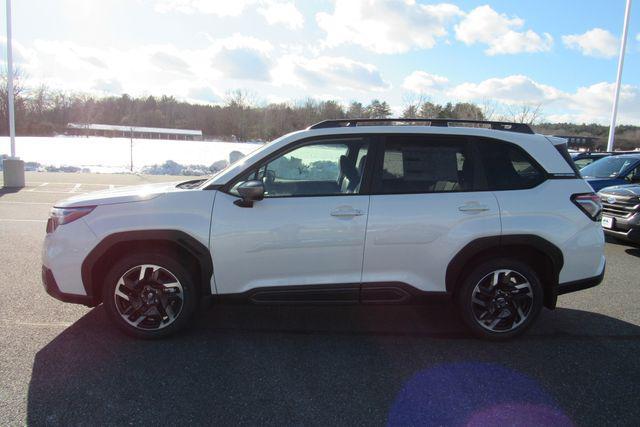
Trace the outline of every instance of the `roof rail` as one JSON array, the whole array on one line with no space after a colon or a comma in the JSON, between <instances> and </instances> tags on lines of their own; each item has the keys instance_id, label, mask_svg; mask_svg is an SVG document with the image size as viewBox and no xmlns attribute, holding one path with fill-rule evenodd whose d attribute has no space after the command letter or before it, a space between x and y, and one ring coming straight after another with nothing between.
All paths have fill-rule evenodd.
<instances>
[{"instance_id":1,"label":"roof rail","mask_svg":"<svg viewBox=\"0 0 640 427\"><path fill-rule=\"evenodd\" d=\"M365 118L354 118L350 119L337 119L325 120L307 127L308 130L317 129L341 127L354 127L360 124L381 125L393 125L396 123L418 123L429 126L448 127L452 124L466 124L487 125L492 129L530 134L534 133L529 124L509 122L476 120L441 118L385 118L381 119Z\"/></svg>"}]
</instances>

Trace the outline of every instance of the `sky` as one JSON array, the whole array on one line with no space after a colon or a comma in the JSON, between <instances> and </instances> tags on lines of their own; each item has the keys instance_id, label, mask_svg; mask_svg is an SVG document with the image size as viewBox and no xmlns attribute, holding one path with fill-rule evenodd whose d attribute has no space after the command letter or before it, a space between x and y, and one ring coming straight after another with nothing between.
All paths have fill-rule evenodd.
<instances>
[{"instance_id":1,"label":"sky","mask_svg":"<svg viewBox=\"0 0 640 427\"><path fill-rule=\"evenodd\" d=\"M36 87L43 84L52 89L106 96L127 93L134 96L167 95L197 103L223 103L231 90L243 89L257 105L272 102L300 102L307 98L334 99L346 105L353 100L366 103L375 98L388 102L396 114L406 105L421 99L436 102L475 102L498 113L540 104L545 121L594 122L608 124L614 90L625 0L502 0L435 2L405 0L13 0L14 56L26 87ZM619 111L619 123L640 125L640 2L632 8ZM0 51L5 62L6 38L0 38ZM2 30L6 35L4 7L1 8Z\"/></svg>"}]
</instances>

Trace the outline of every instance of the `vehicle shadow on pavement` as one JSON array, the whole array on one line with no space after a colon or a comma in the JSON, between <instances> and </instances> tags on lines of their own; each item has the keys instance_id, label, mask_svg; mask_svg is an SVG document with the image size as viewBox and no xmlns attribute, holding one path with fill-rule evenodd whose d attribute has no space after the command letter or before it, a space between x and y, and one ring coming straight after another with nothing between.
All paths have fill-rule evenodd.
<instances>
[{"instance_id":1,"label":"vehicle shadow on pavement","mask_svg":"<svg viewBox=\"0 0 640 427\"><path fill-rule=\"evenodd\" d=\"M640 248L628 248L630 249L626 249L625 252L630 255L637 257L640 257Z\"/></svg>"},{"instance_id":2,"label":"vehicle shadow on pavement","mask_svg":"<svg viewBox=\"0 0 640 427\"><path fill-rule=\"evenodd\" d=\"M216 306L199 317L191 331L162 341L145 341L128 338L111 327L101 306L92 310L39 351L35 357L29 389L27 423L32 425L123 424L324 424L511 424L523 418L531 423L553 425L588 424L632 424L640 415L636 399L640 390L640 327L600 314L568 309L545 310L537 324L523 337L503 344L481 341L470 337L449 305L432 306L346 306L340 307Z\"/></svg>"}]
</instances>

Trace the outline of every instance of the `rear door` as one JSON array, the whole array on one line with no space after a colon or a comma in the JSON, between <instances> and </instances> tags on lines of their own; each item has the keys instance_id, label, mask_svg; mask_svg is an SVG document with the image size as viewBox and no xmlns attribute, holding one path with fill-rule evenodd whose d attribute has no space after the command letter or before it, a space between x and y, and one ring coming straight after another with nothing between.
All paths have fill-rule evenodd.
<instances>
[{"instance_id":1,"label":"rear door","mask_svg":"<svg viewBox=\"0 0 640 427\"><path fill-rule=\"evenodd\" d=\"M485 186L472 143L464 137L444 135L394 135L386 137L378 152L372 175L372 185L365 248L363 271L362 300L367 300L367 290L378 285L393 282L407 284L423 291L444 292L447 266L456 253L472 240L480 237L500 235L500 220L497 202L491 191L474 191Z\"/></svg>"}]
</instances>

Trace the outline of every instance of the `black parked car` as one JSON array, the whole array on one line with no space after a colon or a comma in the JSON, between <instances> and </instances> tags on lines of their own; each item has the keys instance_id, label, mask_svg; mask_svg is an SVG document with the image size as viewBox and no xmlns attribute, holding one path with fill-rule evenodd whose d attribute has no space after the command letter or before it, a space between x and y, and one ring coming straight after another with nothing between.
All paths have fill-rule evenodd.
<instances>
[{"instance_id":1,"label":"black parked car","mask_svg":"<svg viewBox=\"0 0 640 427\"><path fill-rule=\"evenodd\" d=\"M598 193L602 200L603 207L602 220L602 224L605 234L618 238L636 243L640 243L640 184L628 184L609 187L605 188Z\"/></svg>"}]
</instances>

